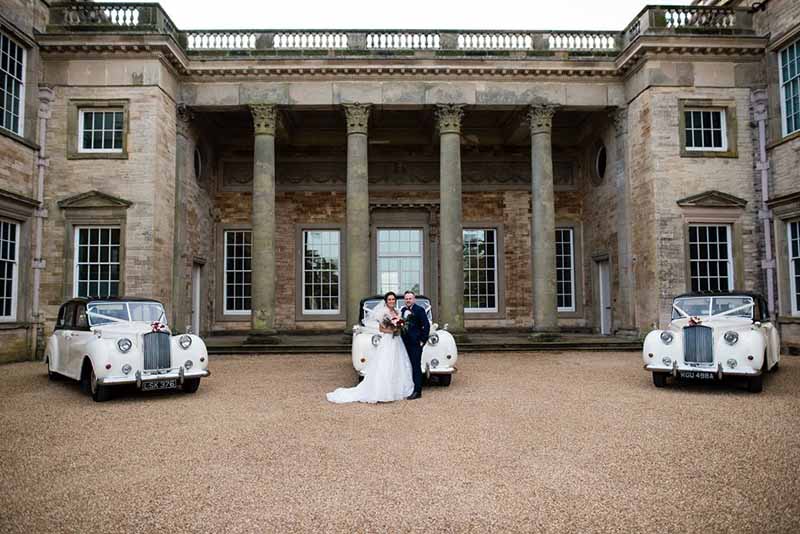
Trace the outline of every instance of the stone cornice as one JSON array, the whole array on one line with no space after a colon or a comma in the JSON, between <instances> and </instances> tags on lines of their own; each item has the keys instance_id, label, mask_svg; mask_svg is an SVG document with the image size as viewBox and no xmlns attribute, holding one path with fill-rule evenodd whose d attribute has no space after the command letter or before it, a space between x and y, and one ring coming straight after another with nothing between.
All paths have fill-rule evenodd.
<instances>
[{"instance_id":1,"label":"stone cornice","mask_svg":"<svg viewBox=\"0 0 800 534\"><path fill-rule=\"evenodd\" d=\"M39 34L39 47L46 58L78 56L85 58L87 54L113 55L124 54L149 54L164 58L179 75L204 79L209 77L244 78L275 76L385 77L389 76L412 77L416 76L479 77L553 76L564 77L615 77L623 75L646 57L669 55L690 57L755 58L764 54L768 43L766 38L750 36L640 36L617 56L567 52L554 52L529 54L514 52L508 55L485 55L477 57L461 55L432 55L423 57L347 55L345 50L334 56L285 55L267 55L244 52L233 54L188 55L170 38L161 35L101 34Z\"/></svg>"}]
</instances>

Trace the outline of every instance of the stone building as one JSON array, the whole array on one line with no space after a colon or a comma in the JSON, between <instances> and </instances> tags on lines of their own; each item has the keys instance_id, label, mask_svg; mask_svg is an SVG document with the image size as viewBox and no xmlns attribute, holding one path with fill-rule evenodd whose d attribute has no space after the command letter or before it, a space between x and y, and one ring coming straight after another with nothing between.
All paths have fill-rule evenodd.
<instances>
[{"instance_id":1,"label":"stone building","mask_svg":"<svg viewBox=\"0 0 800 534\"><path fill-rule=\"evenodd\" d=\"M344 331L355 322L359 298L384 291L412 289L432 298L438 320L454 330L505 329L639 334L669 321L671 296L687 290L746 289L768 294L787 346L800 348L800 1L712 2L706 6L645 8L621 31L180 31L159 5L0 0L3 96L0 101L0 362L34 357L52 328L60 302L74 294L152 296L165 302L173 329L204 333L241 332L264 339L276 332Z\"/></svg>"}]
</instances>

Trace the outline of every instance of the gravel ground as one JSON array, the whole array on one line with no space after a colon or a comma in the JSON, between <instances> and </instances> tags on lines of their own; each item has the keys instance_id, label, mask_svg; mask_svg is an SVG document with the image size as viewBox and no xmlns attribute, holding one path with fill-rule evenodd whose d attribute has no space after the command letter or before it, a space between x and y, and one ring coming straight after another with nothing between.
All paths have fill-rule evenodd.
<instances>
[{"instance_id":1,"label":"gravel ground","mask_svg":"<svg viewBox=\"0 0 800 534\"><path fill-rule=\"evenodd\" d=\"M800 532L800 358L784 357L780 371L766 379L763 394L749 394L740 386L683 384L655 390L636 353L467 354L450 388L427 387L421 400L379 405L330 405L323 394L354 379L348 356L276 356L215 358L211 378L203 382L197 394L125 394L101 405L80 394L76 382L48 382L43 364L27 363L0 366L0 532L397 532Z\"/></svg>"}]
</instances>

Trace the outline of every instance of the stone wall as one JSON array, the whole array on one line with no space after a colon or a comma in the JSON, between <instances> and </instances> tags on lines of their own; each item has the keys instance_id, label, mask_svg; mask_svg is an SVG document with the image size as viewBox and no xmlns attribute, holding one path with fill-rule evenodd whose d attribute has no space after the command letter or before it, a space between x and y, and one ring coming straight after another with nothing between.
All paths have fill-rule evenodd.
<instances>
[{"instance_id":1,"label":"stone wall","mask_svg":"<svg viewBox=\"0 0 800 534\"><path fill-rule=\"evenodd\" d=\"M14 139L0 135L0 189L30 198L35 197L35 179L36 169L35 164L37 153L35 149Z\"/></svg>"},{"instance_id":2,"label":"stone wall","mask_svg":"<svg viewBox=\"0 0 800 534\"><path fill-rule=\"evenodd\" d=\"M50 148L50 164L45 191L45 205L50 215L45 224L44 257L47 263L42 279L42 304L47 320L48 332L52 329L59 304L72 293L73 287L65 287L66 269L72 269L72 265L65 265L66 238L65 213L58 205L59 201L94 190L132 202L126 213L124 288L128 295L160 298L169 306L172 268L172 234L173 214L175 123L174 102L157 87L105 87L57 86L47 136L47 143ZM67 137L78 134L68 129L67 118L70 99L129 99L129 113L127 146L129 155L127 159L67 159Z\"/></svg>"}]
</instances>

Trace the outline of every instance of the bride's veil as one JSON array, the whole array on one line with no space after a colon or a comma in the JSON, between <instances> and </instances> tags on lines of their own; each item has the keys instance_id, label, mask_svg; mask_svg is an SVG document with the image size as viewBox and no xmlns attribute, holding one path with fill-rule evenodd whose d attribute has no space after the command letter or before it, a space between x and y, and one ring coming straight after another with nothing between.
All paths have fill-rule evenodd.
<instances>
[{"instance_id":1,"label":"bride's veil","mask_svg":"<svg viewBox=\"0 0 800 534\"><path fill-rule=\"evenodd\" d=\"M377 333L384 317L388 314L388 310L385 301L381 300L378 304L366 313L364 314L363 325L370 329L374 329Z\"/></svg>"}]
</instances>

